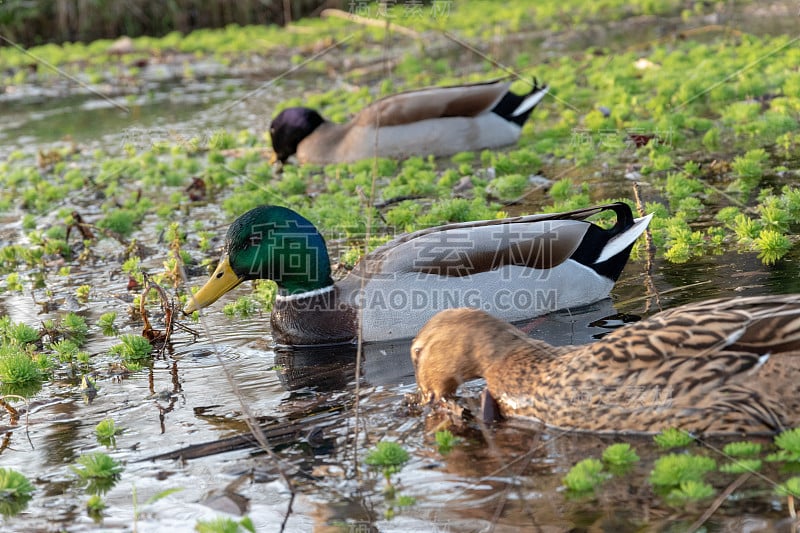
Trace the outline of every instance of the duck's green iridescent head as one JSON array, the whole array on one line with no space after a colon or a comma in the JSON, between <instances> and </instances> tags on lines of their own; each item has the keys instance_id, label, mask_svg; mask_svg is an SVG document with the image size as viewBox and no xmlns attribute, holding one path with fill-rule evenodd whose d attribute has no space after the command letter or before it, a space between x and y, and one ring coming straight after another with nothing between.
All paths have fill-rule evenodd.
<instances>
[{"instance_id":1,"label":"duck's green iridescent head","mask_svg":"<svg viewBox=\"0 0 800 533\"><path fill-rule=\"evenodd\" d=\"M296 294L325 287L332 284L329 256L324 239L311 222L288 208L277 206L261 206L249 211L235 220L227 232L222 259L217 268L205 285L197 292L184 309L186 313L208 306L245 280L258 279L270 279L276 282L282 294Z\"/></svg>"}]
</instances>

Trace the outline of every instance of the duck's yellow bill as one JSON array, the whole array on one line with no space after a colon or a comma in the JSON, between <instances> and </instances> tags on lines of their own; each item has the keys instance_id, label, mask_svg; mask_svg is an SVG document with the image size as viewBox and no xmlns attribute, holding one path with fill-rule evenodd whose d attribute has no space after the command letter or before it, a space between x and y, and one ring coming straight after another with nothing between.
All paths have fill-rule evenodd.
<instances>
[{"instance_id":1,"label":"duck's yellow bill","mask_svg":"<svg viewBox=\"0 0 800 533\"><path fill-rule=\"evenodd\" d=\"M225 255L210 278L201 289L192 296L183 310L184 313L188 314L212 304L223 295L239 285L244 279L235 274L230 265L229 256Z\"/></svg>"},{"instance_id":2,"label":"duck's yellow bill","mask_svg":"<svg viewBox=\"0 0 800 533\"><path fill-rule=\"evenodd\" d=\"M276 163L278 160L277 152L276 154L274 151L270 158L269 162L271 165Z\"/></svg>"}]
</instances>

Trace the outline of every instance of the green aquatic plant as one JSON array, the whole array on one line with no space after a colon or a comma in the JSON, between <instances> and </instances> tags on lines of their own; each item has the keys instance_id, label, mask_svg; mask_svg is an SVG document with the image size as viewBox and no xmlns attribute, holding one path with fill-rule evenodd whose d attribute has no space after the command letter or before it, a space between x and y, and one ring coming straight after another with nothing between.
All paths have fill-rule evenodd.
<instances>
[{"instance_id":1,"label":"green aquatic plant","mask_svg":"<svg viewBox=\"0 0 800 533\"><path fill-rule=\"evenodd\" d=\"M780 484L775 487L775 493L780 496L791 496L795 498L800 498L800 476L795 476L791 478Z\"/></svg>"},{"instance_id":2,"label":"green aquatic plant","mask_svg":"<svg viewBox=\"0 0 800 533\"><path fill-rule=\"evenodd\" d=\"M668 504L675 506L680 506L690 502L694 502L709 498L715 494L715 489L709 484L703 481L693 480L682 481L676 488L671 489L665 498Z\"/></svg>"},{"instance_id":3,"label":"green aquatic plant","mask_svg":"<svg viewBox=\"0 0 800 533\"><path fill-rule=\"evenodd\" d=\"M628 467L639 461L639 457L636 452L629 443L616 443L606 448L602 455L602 459L605 464L616 467Z\"/></svg>"},{"instance_id":4,"label":"green aquatic plant","mask_svg":"<svg viewBox=\"0 0 800 533\"><path fill-rule=\"evenodd\" d=\"M390 476L400 470L410 458L409 454L402 446L395 442L389 441L381 441L368 453L365 461L367 465L381 470L388 484L390 484Z\"/></svg>"},{"instance_id":5,"label":"green aquatic plant","mask_svg":"<svg viewBox=\"0 0 800 533\"><path fill-rule=\"evenodd\" d=\"M410 457L408 453L400 444L390 441L381 441L368 453L365 459L365 463L371 467L382 471L386 483L384 489L384 495L388 504L385 514L387 520L392 519L395 513L395 506L402 507L414 504L414 499L410 497L398 494L395 486L391 480L391 476L399 471L408 461Z\"/></svg>"},{"instance_id":6,"label":"green aquatic plant","mask_svg":"<svg viewBox=\"0 0 800 533\"><path fill-rule=\"evenodd\" d=\"M787 236L782 234L775 230L769 229L762 229L754 241L754 245L758 253L758 258L766 265L773 265L791 250L792 246L792 242Z\"/></svg>"},{"instance_id":7,"label":"green aquatic plant","mask_svg":"<svg viewBox=\"0 0 800 533\"><path fill-rule=\"evenodd\" d=\"M119 355L125 362L136 363L148 359L152 351L152 346L147 339L139 335L129 334L124 334L119 337L120 343L111 347L109 350L110 353Z\"/></svg>"},{"instance_id":8,"label":"green aquatic plant","mask_svg":"<svg viewBox=\"0 0 800 533\"><path fill-rule=\"evenodd\" d=\"M70 312L63 316L61 320L59 329L68 337L75 342L78 346L82 346L85 342L89 331L89 328L84 318L74 313Z\"/></svg>"},{"instance_id":9,"label":"green aquatic plant","mask_svg":"<svg viewBox=\"0 0 800 533\"><path fill-rule=\"evenodd\" d=\"M18 514L26 507L28 502L32 497L35 488L31 482L22 474L14 470L5 468L0 468L0 513L4 516L12 516Z\"/></svg>"},{"instance_id":10,"label":"green aquatic plant","mask_svg":"<svg viewBox=\"0 0 800 533\"><path fill-rule=\"evenodd\" d=\"M563 484L571 491L578 493L585 493L593 490L608 478L608 474L604 471L603 464L600 460L593 458L587 458L574 465L562 480Z\"/></svg>"},{"instance_id":11,"label":"green aquatic plant","mask_svg":"<svg viewBox=\"0 0 800 533\"><path fill-rule=\"evenodd\" d=\"M739 474L747 472L755 472L761 469L762 463L761 459L749 458L739 458L727 463L720 465L719 469L721 472L733 474Z\"/></svg>"},{"instance_id":12,"label":"green aquatic plant","mask_svg":"<svg viewBox=\"0 0 800 533\"><path fill-rule=\"evenodd\" d=\"M104 335L109 336L113 336L117 334L117 329L114 323L117 316L117 312L108 312L103 314L98 318L97 323Z\"/></svg>"},{"instance_id":13,"label":"green aquatic plant","mask_svg":"<svg viewBox=\"0 0 800 533\"><path fill-rule=\"evenodd\" d=\"M107 505L99 494L95 494L91 495L87 501L86 506L87 513L90 517L96 521L102 520L102 512L106 509Z\"/></svg>"},{"instance_id":14,"label":"green aquatic plant","mask_svg":"<svg viewBox=\"0 0 800 533\"><path fill-rule=\"evenodd\" d=\"M785 430L775 437L774 441L779 450L765 457L767 461L784 461L797 463L800 462L800 428Z\"/></svg>"},{"instance_id":15,"label":"green aquatic plant","mask_svg":"<svg viewBox=\"0 0 800 533\"><path fill-rule=\"evenodd\" d=\"M87 303L91 289L91 285L82 285L77 287L75 291L75 295L79 302Z\"/></svg>"},{"instance_id":16,"label":"green aquatic plant","mask_svg":"<svg viewBox=\"0 0 800 533\"><path fill-rule=\"evenodd\" d=\"M238 298L233 302L228 303L223 306L223 313L230 318L246 318L255 315L259 309L255 301L249 296L243 296Z\"/></svg>"},{"instance_id":17,"label":"green aquatic plant","mask_svg":"<svg viewBox=\"0 0 800 533\"><path fill-rule=\"evenodd\" d=\"M21 346L38 341L40 337L38 330L22 322L13 322L7 315L0 320L0 337L5 341L16 345Z\"/></svg>"},{"instance_id":18,"label":"green aquatic plant","mask_svg":"<svg viewBox=\"0 0 800 533\"><path fill-rule=\"evenodd\" d=\"M668 428L663 430L658 434L653 437L653 439L658 446L663 449L668 449L687 446L693 442L694 438L688 432L675 428Z\"/></svg>"},{"instance_id":19,"label":"green aquatic plant","mask_svg":"<svg viewBox=\"0 0 800 533\"><path fill-rule=\"evenodd\" d=\"M24 350L18 346L12 345L2 345L0 349L0 382L3 387L3 394L18 394L24 396L29 396L31 391L36 392L44 379L45 375L36 355Z\"/></svg>"},{"instance_id":20,"label":"green aquatic plant","mask_svg":"<svg viewBox=\"0 0 800 533\"><path fill-rule=\"evenodd\" d=\"M95 427L95 437L99 443L107 447L116 447L116 436L122 432L122 429L117 426L112 418L107 418L100 421Z\"/></svg>"},{"instance_id":21,"label":"green aquatic plant","mask_svg":"<svg viewBox=\"0 0 800 533\"><path fill-rule=\"evenodd\" d=\"M712 458L704 456L684 454L670 454L660 457L655 461L653 470L651 472L649 479L652 485L659 487L677 487L682 483L688 481L701 481L704 475L708 472L716 469L716 462Z\"/></svg>"},{"instance_id":22,"label":"green aquatic plant","mask_svg":"<svg viewBox=\"0 0 800 533\"><path fill-rule=\"evenodd\" d=\"M133 210L124 208L118 208L109 212L97 223L98 227L105 229L122 236L126 237L133 233L136 224L140 222L141 216L139 213Z\"/></svg>"},{"instance_id":23,"label":"green aquatic plant","mask_svg":"<svg viewBox=\"0 0 800 533\"><path fill-rule=\"evenodd\" d=\"M79 346L74 342L68 339L64 339L56 342L50 345L50 349L53 350L59 361L63 363L71 363L76 359L79 352Z\"/></svg>"},{"instance_id":24,"label":"green aquatic plant","mask_svg":"<svg viewBox=\"0 0 800 533\"><path fill-rule=\"evenodd\" d=\"M210 520L198 520L195 525L195 530L199 533L256 533L256 529L252 521L249 517L243 517L240 522L228 517L218 517Z\"/></svg>"},{"instance_id":25,"label":"green aquatic plant","mask_svg":"<svg viewBox=\"0 0 800 533\"><path fill-rule=\"evenodd\" d=\"M731 167L738 178L731 184L732 189L747 195L757 186L763 176L765 170L764 166L768 158L766 151L761 148L747 151L743 156L737 156L731 164Z\"/></svg>"},{"instance_id":26,"label":"green aquatic plant","mask_svg":"<svg viewBox=\"0 0 800 533\"><path fill-rule=\"evenodd\" d=\"M704 191L706 187L700 180L689 176L683 172L671 172L667 174L665 189L670 206L674 209L678 209L681 202L690 198L697 199L696 195Z\"/></svg>"},{"instance_id":27,"label":"green aquatic plant","mask_svg":"<svg viewBox=\"0 0 800 533\"><path fill-rule=\"evenodd\" d=\"M114 486L120 478L123 467L120 463L105 453L99 452L94 452L89 454L81 455L75 464L71 466L72 471L76 474L85 485L86 491L90 494L100 495L104 494Z\"/></svg>"},{"instance_id":28,"label":"green aquatic plant","mask_svg":"<svg viewBox=\"0 0 800 533\"><path fill-rule=\"evenodd\" d=\"M455 436L448 430L441 430L435 432L435 438L437 445L438 452L443 455L445 455L452 451L455 446L460 443L461 439Z\"/></svg>"},{"instance_id":29,"label":"green aquatic plant","mask_svg":"<svg viewBox=\"0 0 800 533\"><path fill-rule=\"evenodd\" d=\"M72 470L82 479L99 478L118 478L123 469L122 465L110 456L101 452L93 452L93 453L82 455L77 459L77 464L72 466Z\"/></svg>"},{"instance_id":30,"label":"green aquatic plant","mask_svg":"<svg viewBox=\"0 0 800 533\"><path fill-rule=\"evenodd\" d=\"M762 450L762 446L760 443L748 441L739 441L737 442L733 442L726 444L723 448L723 453L730 456L737 457L750 457L758 455Z\"/></svg>"},{"instance_id":31,"label":"green aquatic plant","mask_svg":"<svg viewBox=\"0 0 800 533\"><path fill-rule=\"evenodd\" d=\"M527 177L521 174L508 174L503 176L498 177L491 182L487 190L491 190L491 193L501 200L514 200L522 196L529 186L529 181Z\"/></svg>"}]
</instances>

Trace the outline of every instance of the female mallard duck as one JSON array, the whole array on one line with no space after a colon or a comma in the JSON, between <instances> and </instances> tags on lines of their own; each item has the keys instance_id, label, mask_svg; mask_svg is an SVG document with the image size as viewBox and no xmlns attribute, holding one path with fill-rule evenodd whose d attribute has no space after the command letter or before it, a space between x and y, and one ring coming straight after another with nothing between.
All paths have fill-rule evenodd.
<instances>
[{"instance_id":1,"label":"female mallard duck","mask_svg":"<svg viewBox=\"0 0 800 533\"><path fill-rule=\"evenodd\" d=\"M317 111L302 107L284 109L271 123L270 132L276 159L283 163L295 152L300 163L313 163L322 164L348 162L374 157L400 158L415 155L445 156L459 152L492 148L513 144L519 139L522 127L534 108L548 91L546 86L540 87L535 82L530 94L522 96L510 92L510 82L495 81L486 83L448 87L436 87L397 94L379 100L363 109L348 124L334 124L323 119Z\"/></svg>"},{"instance_id":2,"label":"female mallard duck","mask_svg":"<svg viewBox=\"0 0 800 533\"><path fill-rule=\"evenodd\" d=\"M496 400L502 415L534 418L552 427L608 433L652 433L673 426L703 434L767 434L800 425L800 294L793 295L720 299L681 306L616 330L595 343L578 347L555 347L528 337L512 326L477 309L451 309L438 314L424 326L412 343L411 354L420 391L425 399L436 400L452 394L461 382L477 377L486 377L488 393Z\"/></svg>"},{"instance_id":3,"label":"female mallard duck","mask_svg":"<svg viewBox=\"0 0 800 533\"><path fill-rule=\"evenodd\" d=\"M191 299L183 311L188 313L207 306L247 279L274 279L279 289L271 316L273 336L279 344L299 345L350 342L358 337L358 308L363 309L362 340L369 341L409 338L438 311L451 307L477 305L508 320L521 320L556 310L588 304L607 297L626 262L634 240L645 230L650 218L633 219L630 208L623 202L557 214L535 215L504 219L452 224L403 235L378 248L363 258L348 276L334 284L325 241L311 222L286 207L264 206L253 209L234 221L227 233L222 260L210 279ZM584 219L607 209L616 212L616 224L607 231Z\"/></svg>"}]
</instances>

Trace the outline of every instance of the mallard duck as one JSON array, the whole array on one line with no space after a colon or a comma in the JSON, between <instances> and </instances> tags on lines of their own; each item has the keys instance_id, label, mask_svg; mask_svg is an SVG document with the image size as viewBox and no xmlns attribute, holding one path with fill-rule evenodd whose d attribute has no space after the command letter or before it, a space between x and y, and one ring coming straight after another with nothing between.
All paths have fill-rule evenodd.
<instances>
[{"instance_id":1,"label":"mallard duck","mask_svg":"<svg viewBox=\"0 0 800 533\"><path fill-rule=\"evenodd\" d=\"M335 124L327 121L315 110L303 107L287 108L277 115L269 128L276 160L282 163L295 153L299 162L321 164L350 162L373 157L401 158L416 155L444 156L466 151L498 147L513 144L519 139L522 127L534 108L545 95L548 89L535 83L529 95L520 96L510 91L510 82L500 80L485 83L447 87L436 87L402 93L381 99L366 107L346 124Z\"/></svg>"},{"instance_id":2,"label":"mallard duck","mask_svg":"<svg viewBox=\"0 0 800 533\"><path fill-rule=\"evenodd\" d=\"M280 344L299 345L351 342L358 337L358 307L363 308L363 341L411 338L438 310L466 305L480 305L492 313L509 320L521 320L556 310L584 305L607 297L627 260L634 241L645 229L651 217L633 218L630 208L623 202L567 212L452 224L401 235L364 257L347 277L334 283L325 241L312 223L287 207L260 206L235 219L227 233L221 262L205 285L192 297L184 310L187 314L207 306L247 279L274 279L279 289L271 316L274 339ZM584 219L606 210L615 211L617 220L607 231Z\"/></svg>"},{"instance_id":3,"label":"mallard duck","mask_svg":"<svg viewBox=\"0 0 800 533\"><path fill-rule=\"evenodd\" d=\"M552 427L606 433L653 433L672 426L704 435L747 434L769 434L800 425L800 294L779 296L724 298L681 306L616 330L595 343L582 346L555 347L528 337L515 327L480 310L460 308L440 312L423 327L411 345L411 356L422 398L432 401L453 395L460 383L476 377L485 377L489 394L495 399L502 415L534 418Z\"/></svg>"}]
</instances>

